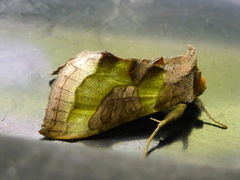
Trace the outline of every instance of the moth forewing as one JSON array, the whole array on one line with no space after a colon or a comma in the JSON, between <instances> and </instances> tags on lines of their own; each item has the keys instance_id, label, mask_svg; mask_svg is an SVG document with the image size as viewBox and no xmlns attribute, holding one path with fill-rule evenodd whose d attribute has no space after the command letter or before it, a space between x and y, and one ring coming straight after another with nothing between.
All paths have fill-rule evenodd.
<instances>
[{"instance_id":1,"label":"moth forewing","mask_svg":"<svg viewBox=\"0 0 240 180\"><path fill-rule=\"evenodd\" d=\"M203 93L206 88L205 79L201 77L201 73L197 67L197 60L194 47L189 44L187 54L183 56L168 57L166 58L161 57L153 60L149 60L127 59L119 58L106 51L84 51L53 72L53 74L59 74L52 85L47 109L42 128L39 132L47 138L56 139L78 139L88 137L108 130L119 125L156 112L163 111L170 111L163 121L159 121L156 129L149 138L144 152L147 154L149 145L158 130L167 123L181 116L186 107L185 103L197 102L198 96ZM198 103L200 108L208 114L202 103Z\"/></svg>"}]
</instances>

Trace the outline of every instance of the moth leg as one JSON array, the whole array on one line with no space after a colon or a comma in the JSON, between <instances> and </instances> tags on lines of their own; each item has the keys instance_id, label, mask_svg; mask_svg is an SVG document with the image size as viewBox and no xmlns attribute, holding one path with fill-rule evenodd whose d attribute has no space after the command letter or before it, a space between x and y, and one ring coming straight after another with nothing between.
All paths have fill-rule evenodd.
<instances>
[{"instance_id":1,"label":"moth leg","mask_svg":"<svg viewBox=\"0 0 240 180\"><path fill-rule=\"evenodd\" d=\"M147 141L147 143L144 150L144 154L146 157L148 153L148 149L150 144L152 140L155 136L161 127L165 126L168 123L178 118L182 115L185 110L187 106L186 104L177 104L177 105L173 107L173 108L167 115L163 120L159 120L152 118L150 118L150 119L155 121L159 123L158 124L156 128L150 136Z\"/></svg>"},{"instance_id":2,"label":"moth leg","mask_svg":"<svg viewBox=\"0 0 240 180\"><path fill-rule=\"evenodd\" d=\"M223 129L227 129L228 127L220 122L214 119L206 109L204 105L200 99L198 98L195 99L195 104L198 106L201 111L205 112L205 113L208 117L210 119L221 126L222 126Z\"/></svg>"}]
</instances>

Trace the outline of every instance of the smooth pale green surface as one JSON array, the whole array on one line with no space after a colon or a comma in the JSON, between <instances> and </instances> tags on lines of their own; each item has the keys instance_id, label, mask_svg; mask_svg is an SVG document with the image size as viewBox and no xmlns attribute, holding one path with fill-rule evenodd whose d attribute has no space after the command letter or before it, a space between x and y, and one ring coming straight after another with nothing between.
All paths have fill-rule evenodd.
<instances>
[{"instance_id":1,"label":"smooth pale green surface","mask_svg":"<svg viewBox=\"0 0 240 180\"><path fill-rule=\"evenodd\" d=\"M65 142L57 142L39 141L42 137L38 132L41 126L50 90L48 82L51 78L47 74L83 50L107 50L120 57L127 57L151 59L160 56L182 55L186 53L189 42L195 46L198 59L198 66L207 80L207 89L201 97L208 111L218 120L230 127L226 130L204 124L202 128L191 128L186 136L181 136L159 149L152 152L149 157L149 161L155 162L167 159L176 162L195 164L206 166L229 168L240 168L240 138L239 127L240 107L239 103L240 91L239 71L240 63L239 56L240 40L239 31L240 33L239 13L240 3L236 1L222 1L218 0L206 1L162 1L158 3L154 1L131 1L127 2L119 1L90 1L59 1L50 2L46 1L39 1L31 3L23 0L18 2L10 0L0 2L0 81L1 85L0 133L6 136L19 137L24 140L30 139L45 144L57 144L59 148L63 146L77 146L84 149L85 146L90 146L91 152L100 153L99 148L112 151L118 156L118 154L127 154L136 158L144 159L142 153L147 139L152 129L130 135L125 132L131 132L138 128L139 124L135 125L132 129L123 129L127 136L119 136L92 139L78 142L73 145ZM182 141L188 137L188 147L184 149ZM210 122L204 114L199 118L204 121ZM157 145L159 141L153 141L151 147Z\"/></svg>"}]
</instances>

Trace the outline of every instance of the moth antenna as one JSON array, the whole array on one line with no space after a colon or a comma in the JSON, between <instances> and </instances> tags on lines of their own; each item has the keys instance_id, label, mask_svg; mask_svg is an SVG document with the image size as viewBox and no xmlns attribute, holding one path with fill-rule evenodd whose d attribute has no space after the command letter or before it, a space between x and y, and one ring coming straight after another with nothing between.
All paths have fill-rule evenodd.
<instances>
[{"instance_id":1,"label":"moth antenna","mask_svg":"<svg viewBox=\"0 0 240 180\"><path fill-rule=\"evenodd\" d=\"M198 98L196 98L195 100L195 104L199 107L200 111L201 109L204 113L205 111L205 113L208 117L210 119L215 122L215 123L220 125L220 127L221 125L223 129L227 129L228 127L220 122L214 119L206 109L204 106L203 102Z\"/></svg>"}]
</instances>

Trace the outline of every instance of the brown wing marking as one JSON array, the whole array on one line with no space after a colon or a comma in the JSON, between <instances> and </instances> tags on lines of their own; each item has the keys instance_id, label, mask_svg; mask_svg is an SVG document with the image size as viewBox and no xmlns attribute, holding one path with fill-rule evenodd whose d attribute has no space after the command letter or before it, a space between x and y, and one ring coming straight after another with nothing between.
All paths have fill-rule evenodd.
<instances>
[{"instance_id":1,"label":"brown wing marking","mask_svg":"<svg viewBox=\"0 0 240 180\"><path fill-rule=\"evenodd\" d=\"M102 103L99 107L96 112L89 121L89 129L94 130L105 130L132 120L137 114L140 111L141 107L140 101L137 92L136 87L132 86L117 86L119 87L114 87L112 91L103 99Z\"/></svg>"}]
</instances>

